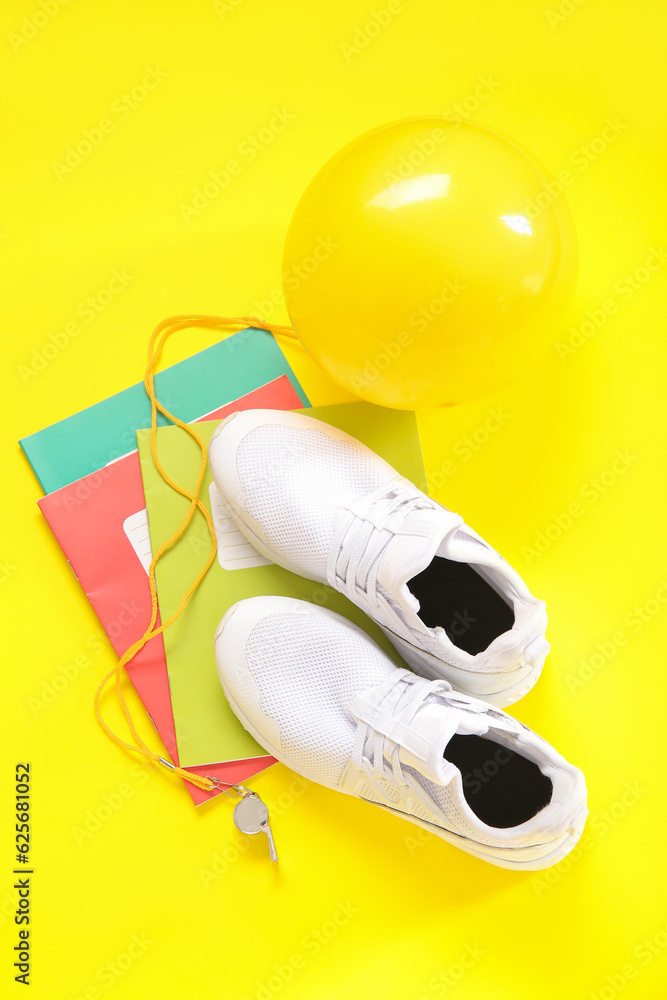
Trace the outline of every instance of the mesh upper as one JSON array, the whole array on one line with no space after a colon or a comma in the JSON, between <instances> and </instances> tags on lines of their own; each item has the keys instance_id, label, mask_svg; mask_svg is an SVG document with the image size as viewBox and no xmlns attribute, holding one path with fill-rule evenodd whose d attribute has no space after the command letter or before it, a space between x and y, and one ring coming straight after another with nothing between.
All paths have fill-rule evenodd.
<instances>
[{"instance_id":1,"label":"mesh upper","mask_svg":"<svg viewBox=\"0 0 667 1000\"><path fill-rule=\"evenodd\" d=\"M350 760L357 724L347 709L354 695L384 681L396 668L380 648L349 623L327 615L300 615L277 613L265 617L253 628L246 642L246 663L260 690L260 705L263 712L279 725L282 751L290 763L314 778L334 785L338 784ZM442 825L453 832L482 844L493 845L499 842L481 835L463 813L453 790L428 779L413 767L403 764L403 771L410 774L427 793L443 816ZM431 822L438 821L419 801L411 799L408 805L413 816ZM355 791L360 796L371 801L377 798L377 789L365 783ZM370 751L373 738L369 735L366 750ZM388 775L386 793L390 792L391 780Z\"/></svg>"},{"instance_id":2,"label":"mesh upper","mask_svg":"<svg viewBox=\"0 0 667 1000\"><path fill-rule=\"evenodd\" d=\"M333 439L320 428L305 429L279 424L267 424L253 429L241 440L236 457L237 472L244 492L245 508L264 528L269 547L280 557L301 567L305 574L326 577L326 564L333 531L335 509L341 502L373 492L397 474L386 463L358 441Z\"/></svg>"},{"instance_id":3,"label":"mesh upper","mask_svg":"<svg viewBox=\"0 0 667 1000\"><path fill-rule=\"evenodd\" d=\"M382 682L396 668L383 652L363 633L326 615L296 615L278 613L262 619L255 627L247 640L246 653L248 667L260 687L262 712L276 720L281 730L281 748L295 765L328 782L337 784L350 757L357 724L347 712L347 705L356 693Z\"/></svg>"},{"instance_id":4,"label":"mesh upper","mask_svg":"<svg viewBox=\"0 0 667 1000\"><path fill-rule=\"evenodd\" d=\"M467 546L469 551L480 548L487 550L489 549L488 544L465 531L459 529L454 533L453 540L459 546ZM474 562L474 554L470 557Z\"/></svg>"}]
</instances>

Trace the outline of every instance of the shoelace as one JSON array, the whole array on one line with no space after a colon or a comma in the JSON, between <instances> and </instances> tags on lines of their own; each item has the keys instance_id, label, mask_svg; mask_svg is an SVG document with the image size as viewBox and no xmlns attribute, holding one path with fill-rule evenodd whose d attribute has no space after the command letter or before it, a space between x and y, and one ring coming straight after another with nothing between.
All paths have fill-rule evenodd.
<instances>
[{"instance_id":1,"label":"shoelace","mask_svg":"<svg viewBox=\"0 0 667 1000\"><path fill-rule=\"evenodd\" d=\"M436 509L440 506L407 480L399 479L388 484L344 510L334 530L329 556L328 577L330 585L343 593L356 603L360 597L364 598L374 607L377 603L377 575L382 556L387 546L407 515L417 509Z\"/></svg>"},{"instance_id":2,"label":"shoelace","mask_svg":"<svg viewBox=\"0 0 667 1000\"><path fill-rule=\"evenodd\" d=\"M438 696L450 709L482 715L492 710L485 703L453 691L450 684L443 680L430 681L405 670L397 670L384 682L369 691L357 695L350 704L350 711L357 720L357 728L353 744L351 759L356 768L363 771L365 759L371 765L373 778L385 791L389 790L391 797L397 798L399 788L408 786L399 756L401 747L408 749L417 757L427 758L429 749L424 740L410 730L410 724L420 706L426 701ZM491 712L498 719L505 719L500 713Z\"/></svg>"},{"instance_id":3,"label":"shoelace","mask_svg":"<svg viewBox=\"0 0 667 1000\"><path fill-rule=\"evenodd\" d=\"M102 678L94 697L94 709L99 723L110 738L119 746L133 753L140 754L160 764L174 774L207 791L220 789L229 783L207 776L201 776L177 766L152 749L140 735L136 728L121 685L124 669L145 644L161 633L179 617L215 559L217 548L216 536L211 516L199 497L202 481L207 467L207 448L195 429L172 414L156 399L154 379L165 341L175 332L189 328L200 327L231 333L252 326L285 336L297 337L292 328L270 324L250 317L223 317L193 314L172 317L159 323L150 338L144 384L151 403L151 448L154 462L163 479L174 489L190 501L188 513L172 537L164 542L153 555L148 574L151 599L151 618L143 635L129 647L111 670ZM211 547L205 564L183 595L179 607L169 619L157 625L158 603L155 579L155 567L162 554L184 534L197 509L206 519L211 541ZM199 474L192 492L182 487L170 478L160 463L157 452L157 415L158 411L181 428L198 443L202 453ZM107 685L115 677L116 693L123 711L133 742L123 739L110 727L103 715L101 701Z\"/></svg>"},{"instance_id":4,"label":"shoelace","mask_svg":"<svg viewBox=\"0 0 667 1000\"><path fill-rule=\"evenodd\" d=\"M401 528L406 517L414 510L425 509L445 511L451 519L450 528L464 526L463 518L430 498L409 481L402 478L387 484L343 510L334 529L328 558L327 575L329 585L343 593L353 602L362 606L367 602L366 610L377 609L380 602L378 594L378 571L385 551L394 536ZM550 647L544 635L537 635L529 642L517 667L536 661L547 653Z\"/></svg>"}]
</instances>

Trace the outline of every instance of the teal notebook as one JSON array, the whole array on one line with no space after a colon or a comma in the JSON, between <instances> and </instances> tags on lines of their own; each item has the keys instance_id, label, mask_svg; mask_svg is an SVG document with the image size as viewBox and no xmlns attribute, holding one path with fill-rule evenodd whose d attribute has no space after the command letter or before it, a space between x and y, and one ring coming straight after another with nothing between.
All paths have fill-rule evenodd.
<instances>
[{"instance_id":1,"label":"teal notebook","mask_svg":"<svg viewBox=\"0 0 667 1000\"><path fill-rule=\"evenodd\" d=\"M96 471L123 455L136 449L135 430L151 424L151 406L144 386L141 382L19 441L45 493L51 493ZM285 374L306 407L309 402L273 336L265 330L248 328L158 373L155 378L156 397L183 421L191 421ZM158 424L169 423L158 413Z\"/></svg>"}]
</instances>

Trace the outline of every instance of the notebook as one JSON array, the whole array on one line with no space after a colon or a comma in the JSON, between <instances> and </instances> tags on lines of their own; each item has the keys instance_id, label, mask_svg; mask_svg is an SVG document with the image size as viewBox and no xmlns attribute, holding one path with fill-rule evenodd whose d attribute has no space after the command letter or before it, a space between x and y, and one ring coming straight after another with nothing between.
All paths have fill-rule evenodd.
<instances>
[{"instance_id":1,"label":"notebook","mask_svg":"<svg viewBox=\"0 0 667 1000\"><path fill-rule=\"evenodd\" d=\"M119 657L142 635L150 619L150 592L147 575L152 555L138 453L132 452L103 469L40 499L38 503L77 578L81 584ZM179 763L162 636L158 636L142 648L125 669L174 763ZM214 416L221 418L237 409L260 407L288 409L300 401L287 377L282 377L215 411ZM263 755L249 761L218 762L213 775L226 782L242 782L274 761ZM188 783L188 788L197 804L212 795Z\"/></svg>"},{"instance_id":2,"label":"notebook","mask_svg":"<svg viewBox=\"0 0 667 1000\"><path fill-rule=\"evenodd\" d=\"M149 592L146 572L151 557L137 452L113 459L136 443L133 431L141 424L150 423L150 404L141 383L21 441L40 483L56 491L38 502L70 561L119 655L142 633L149 618ZM180 415L210 415L212 401L214 414L221 416L237 407L262 406L292 407L308 400L272 336L263 331L250 328L156 375L157 397ZM162 640L159 636L142 650L127 670L170 754L178 761ZM242 781L268 764L268 758L218 765L214 775L227 781ZM254 383L249 371L257 377L274 376L267 385L220 410L220 403L234 398L235 390ZM186 785L197 805L212 796L190 784ZM110 455L113 460L100 470L95 463ZM89 473L73 483L69 477L84 469ZM106 523L111 533L98 529Z\"/></svg>"},{"instance_id":3,"label":"notebook","mask_svg":"<svg viewBox=\"0 0 667 1000\"><path fill-rule=\"evenodd\" d=\"M208 471L200 494L213 516L220 545L218 557L183 613L164 635L178 752L182 765L197 766L263 752L234 716L224 698L215 667L213 641L216 626L227 608L240 599L261 594L280 594L317 602L346 616L366 630L399 664L398 655L378 627L342 595L291 573L263 559L224 517ZM364 402L308 409L308 413L359 438L422 489L426 486L415 415L411 412L390 410ZM202 515L197 513L187 532L164 556L157 568L156 577L161 614L168 617L177 609L187 584L196 577L209 549L206 524ZM174 532L187 511L188 501L165 484L153 464L149 432L137 431L151 542L155 548ZM169 427L158 430L158 451L162 465L177 483L192 487L199 467L199 447L178 427ZM208 441L218 422L204 421L197 430Z\"/></svg>"},{"instance_id":4,"label":"notebook","mask_svg":"<svg viewBox=\"0 0 667 1000\"><path fill-rule=\"evenodd\" d=\"M141 382L19 441L45 493L50 493L98 470L136 448L135 430L151 426L151 405L144 386ZM248 328L160 372L155 377L156 397L181 420L192 421L210 413L227 401L240 397L284 374L288 377L303 406L308 406L309 402L273 336L265 330ZM165 425L169 422L158 412L158 425Z\"/></svg>"}]
</instances>

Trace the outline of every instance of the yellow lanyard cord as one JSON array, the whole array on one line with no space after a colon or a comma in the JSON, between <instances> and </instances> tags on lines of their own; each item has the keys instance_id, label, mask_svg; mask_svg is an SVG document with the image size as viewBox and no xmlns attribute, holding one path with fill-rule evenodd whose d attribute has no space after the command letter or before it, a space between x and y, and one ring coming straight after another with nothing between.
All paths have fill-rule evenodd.
<instances>
[{"instance_id":1,"label":"yellow lanyard cord","mask_svg":"<svg viewBox=\"0 0 667 1000\"><path fill-rule=\"evenodd\" d=\"M111 739L122 748L145 756L165 766L179 776L205 790L211 790L217 785L212 780L175 766L150 748L138 734L122 690L121 681L124 668L149 640L160 634L178 618L214 561L217 549L216 537L210 513L199 498L200 491L207 464L207 449L205 443L192 427L166 410L156 398L154 386L155 371L165 342L174 333L185 328L200 327L232 333L251 326L297 339L292 327L272 324L250 317L222 317L192 314L175 316L161 322L154 330L149 342L147 367L144 378L144 384L151 402L151 446L154 463L165 482L191 502L187 514L173 535L158 548L151 561L148 574L151 598L151 620L143 635L129 647L116 664L103 678L95 694L94 701L95 712L99 723ZM198 508L206 520L211 540L211 548L207 561L193 582L183 595L179 607L169 619L157 628L158 603L155 579L155 567L163 553L184 534ZM190 492L173 481L159 462L157 451L157 410L190 435L201 448L201 462L194 490ZM131 735L135 742L128 742L117 735L103 718L100 706L101 697L111 677L115 677L116 691Z\"/></svg>"}]
</instances>

